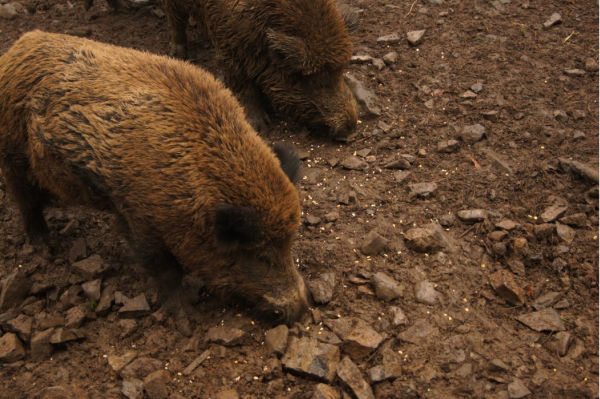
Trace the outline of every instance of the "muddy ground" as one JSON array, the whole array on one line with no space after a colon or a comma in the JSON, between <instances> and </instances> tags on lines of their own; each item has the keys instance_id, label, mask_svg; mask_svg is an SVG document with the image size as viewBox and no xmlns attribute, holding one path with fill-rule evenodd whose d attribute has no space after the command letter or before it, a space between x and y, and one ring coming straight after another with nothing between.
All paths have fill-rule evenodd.
<instances>
[{"instance_id":1,"label":"muddy ground","mask_svg":"<svg viewBox=\"0 0 600 399\"><path fill-rule=\"evenodd\" d=\"M265 345L265 332L274 326L256 319L248 309L226 305L199 290L197 282L186 281L187 302L179 311L161 311L157 281L131 257L127 245L112 226L112 216L84 209L50 208L46 216L59 247L51 259L26 243L21 221L0 180L0 277L15 293L16 302L1 311L0 398L58 397L148 397L193 398L332 397L336 395L385 398L421 397L426 398L598 398L598 3L593 1L523 0L428 0L402 1L350 0L350 4L362 10L360 28L353 34L354 54L387 59L387 64L361 56L347 70L377 97L370 110L380 115L363 114L354 141L335 143L283 122L264 135L266 140L292 139L301 150L303 169L299 190L305 218L294 250L301 273L325 296L302 324L273 331ZM101 41L165 54L169 45L164 14L149 6L115 13L101 0L86 12L79 1L22 0L15 19L0 19L0 55L25 31L36 29L82 35ZM195 34L191 35L191 61L219 74L212 49ZM121 310L142 293L151 309L126 312ZM294 360L315 355L326 352L308 372ZM426 30L416 46L407 42L407 31ZM560 13L561 22L544 28L553 13ZM431 246L414 236L432 233ZM396 32L400 39L386 42L378 38ZM592 169L586 178L576 160ZM321 367L333 373L319 375ZM299 350L298 342L310 344Z\"/></svg>"}]
</instances>

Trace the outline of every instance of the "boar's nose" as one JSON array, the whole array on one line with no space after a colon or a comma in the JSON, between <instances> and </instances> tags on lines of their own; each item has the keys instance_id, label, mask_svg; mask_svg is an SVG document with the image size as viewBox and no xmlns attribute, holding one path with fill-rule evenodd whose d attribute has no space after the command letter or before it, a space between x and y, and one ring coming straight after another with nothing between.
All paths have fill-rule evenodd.
<instances>
[{"instance_id":1,"label":"boar's nose","mask_svg":"<svg viewBox=\"0 0 600 399\"><path fill-rule=\"evenodd\" d=\"M295 322L300 320L307 311L309 306L309 294L303 279L298 273L296 284L296 286L287 293L285 298L275 298L265 295L264 297L274 311L277 319L284 322L289 325L291 325Z\"/></svg>"}]
</instances>

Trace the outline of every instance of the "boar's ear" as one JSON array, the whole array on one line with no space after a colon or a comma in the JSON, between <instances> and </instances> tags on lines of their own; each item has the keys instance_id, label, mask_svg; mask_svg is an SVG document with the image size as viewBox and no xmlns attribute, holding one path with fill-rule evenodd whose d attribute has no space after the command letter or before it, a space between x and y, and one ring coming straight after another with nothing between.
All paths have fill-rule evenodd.
<instances>
[{"instance_id":1,"label":"boar's ear","mask_svg":"<svg viewBox=\"0 0 600 399\"><path fill-rule=\"evenodd\" d=\"M270 49L282 57L282 61L285 66L291 70L300 71L305 75L309 75L315 72L315 68L311 65L306 46L301 38L287 35L283 33L277 32L272 29L267 29L267 35L268 45Z\"/></svg>"},{"instance_id":2,"label":"boar's ear","mask_svg":"<svg viewBox=\"0 0 600 399\"><path fill-rule=\"evenodd\" d=\"M236 244L242 246L250 245L259 241L260 237L259 218L256 212L252 208L227 204L221 204L216 207L215 222L215 229L218 242L227 245L232 245Z\"/></svg>"},{"instance_id":3,"label":"boar's ear","mask_svg":"<svg viewBox=\"0 0 600 399\"><path fill-rule=\"evenodd\" d=\"M296 183L298 179L299 172L300 166L300 161L295 145L289 142L279 142L274 144L273 149L280 162L281 167L292 183Z\"/></svg>"},{"instance_id":4,"label":"boar's ear","mask_svg":"<svg viewBox=\"0 0 600 399\"><path fill-rule=\"evenodd\" d=\"M352 33L356 32L360 24L360 20L359 9L348 5L344 3L338 3L338 9L343 20L349 32Z\"/></svg>"}]
</instances>

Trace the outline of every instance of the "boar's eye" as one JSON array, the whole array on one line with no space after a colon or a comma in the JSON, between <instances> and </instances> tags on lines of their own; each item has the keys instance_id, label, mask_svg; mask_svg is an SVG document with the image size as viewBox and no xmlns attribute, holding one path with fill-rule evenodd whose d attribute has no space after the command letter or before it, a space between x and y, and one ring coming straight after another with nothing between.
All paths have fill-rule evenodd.
<instances>
[{"instance_id":1,"label":"boar's eye","mask_svg":"<svg viewBox=\"0 0 600 399\"><path fill-rule=\"evenodd\" d=\"M287 142L279 142L274 144L273 149L280 162L281 167L292 183L296 183L298 178L300 163L299 157L296 148L294 144Z\"/></svg>"},{"instance_id":2,"label":"boar's eye","mask_svg":"<svg viewBox=\"0 0 600 399\"><path fill-rule=\"evenodd\" d=\"M222 204L217 206L215 217L215 229L218 241L223 244L237 244L243 246L252 245L260 240L260 235L259 217L254 209L247 207L238 206L229 204Z\"/></svg>"}]
</instances>

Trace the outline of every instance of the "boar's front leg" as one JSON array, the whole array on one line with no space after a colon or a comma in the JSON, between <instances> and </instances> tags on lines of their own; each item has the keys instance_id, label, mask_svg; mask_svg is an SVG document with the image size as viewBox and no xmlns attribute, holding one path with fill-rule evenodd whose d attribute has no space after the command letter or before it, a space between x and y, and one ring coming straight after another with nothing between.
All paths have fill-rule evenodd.
<instances>
[{"instance_id":1,"label":"boar's front leg","mask_svg":"<svg viewBox=\"0 0 600 399\"><path fill-rule=\"evenodd\" d=\"M48 198L48 193L30 180L29 175L29 171L30 167L27 158L23 155L4 156L2 160L1 166L5 180L7 191L17 204L23 219L25 229L29 242L34 245L49 245L49 237L48 228L43 215L44 206Z\"/></svg>"},{"instance_id":2,"label":"boar's front leg","mask_svg":"<svg viewBox=\"0 0 600 399\"><path fill-rule=\"evenodd\" d=\"M177 1L169 0L162 0L163 9L167 17L168 28L170 36L169 51L169 56L185 59L187 58L187 39L186 30L189 17L189 13L181 6L177 4Z\"/></svg>"}]
</instances>

